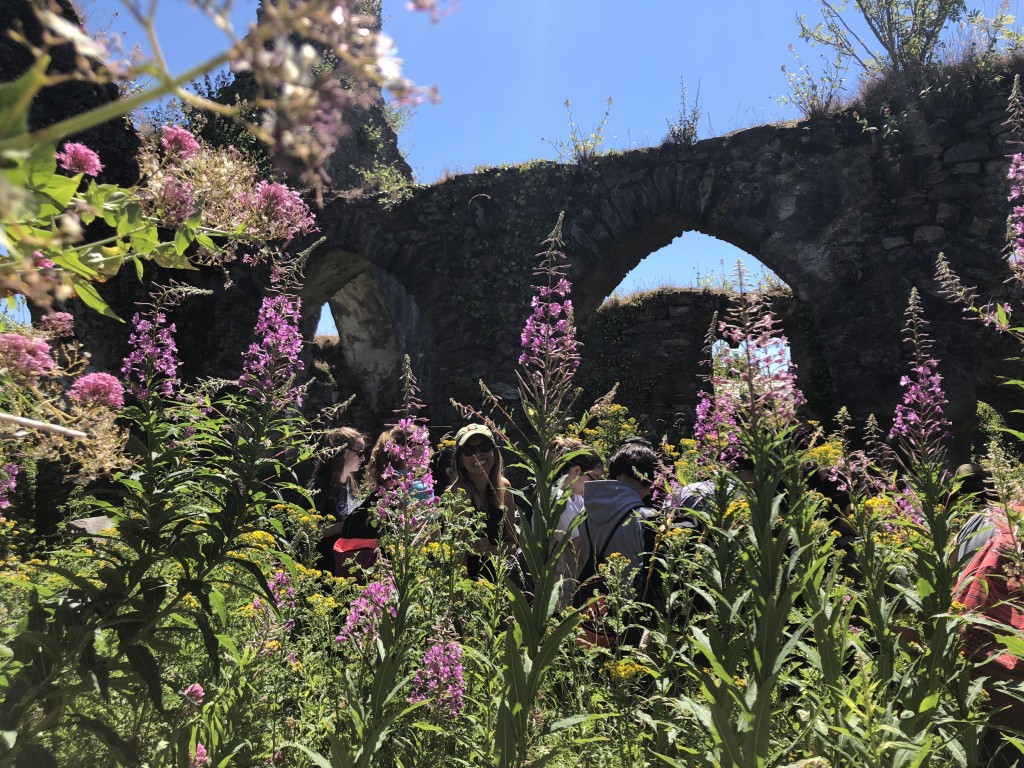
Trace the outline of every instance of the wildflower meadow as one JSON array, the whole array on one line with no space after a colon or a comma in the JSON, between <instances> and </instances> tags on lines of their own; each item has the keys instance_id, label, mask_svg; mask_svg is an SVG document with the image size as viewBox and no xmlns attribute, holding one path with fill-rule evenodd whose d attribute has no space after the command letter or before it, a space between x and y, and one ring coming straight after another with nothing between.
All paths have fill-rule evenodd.
<instances>
[{"instance_id":1,"label":"wildflower meadow","mask_svg":"<svg viewBox=\"0 0 1024 768\"><path fill-rule=\"evenodd\" d=\"M402 373L402 399L377 451L383 466L379 485L360 488L374 535L371 556L337 574L318 565L318 544L335 523L308 482L308 468L325 458L324 435L347 419L343 406L309 412L299 290L304 261L316 244L323 164L350 108L375 87L409 102L432 96L401 76L392 41L353 2L272 2L249 34L181 80L161 71L158 62L118 62L59 13L40 11L48 36L23 78L0 85L0 292L32 307L29 323L0 314L0 765L28 768L55 766L555 766L876 766L948 768L1011 765L1024 750L1023 681L992 671L1024 664L1024 634L963 604L957 533L984 503L949 466L945 396L918 292L907 295L902 401L862 429L841 412L828 424L807 421L799 380L766 299L738 278L733 305L709 330L707 368L693 426L682 439L645 434L612 393L585 403L575 376L587 349L577 342L569 266L559 213L535 260L532 303L524 308L516 397L499 397L483 382L479 402L452 405L481 438L469 457L499 451L510 479L512 531L488 547L488 518L457 483L444 482L431 458L459 440L431 429L408 357ZM100 182L105 148L73 140L77 133L170 94L182 95L187 79L226 62L266 85L257 110L234 115L266 143L284 182L264 179L254 160L231 146L216 146L180 124L141 131L142 181L132 187ZM587 510L573 516L562 478L584 451L558 447L576 439L606 462L631 437L658 453L641 567L615 552L578 585L565 570ZM174 314L203 292L183 278L153 282L154 265L178 275L237 262L268 276L250 341L229 378L191 379L182 372ZM30 127L28 104L55 79L46 62L58 44L79 52L74 79L116 83L148 66L155 85L47 127ZM1011 435L1003 433L978 458L992 468L1012 542L1004 583L1020 612L1020 465ZM1009 305L987 303L940 259L936 278L974 320L1024 342ZM74 329L84 312L105 315L130 348L119 368L97 371ZM1024 156L1009 157L1010 279L1022 283ZM121 270L133 271L148 293L122 325L104 298L104 283ZM425 0L408 6L441 22L453 5ZM65 491L53 508L47 490L56 467ZM1022 127L1019 85L1008 116Z\"/></svg>"}]
</instances>

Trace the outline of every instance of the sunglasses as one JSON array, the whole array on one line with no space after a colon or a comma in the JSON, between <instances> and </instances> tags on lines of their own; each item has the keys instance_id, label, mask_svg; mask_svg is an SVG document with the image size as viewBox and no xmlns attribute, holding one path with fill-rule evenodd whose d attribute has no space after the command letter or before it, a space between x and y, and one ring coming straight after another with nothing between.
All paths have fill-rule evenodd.
<instances>
[{"instance_id":1,"label":"sunglasses","mask_svg":"<svg viewBox=\"0 0 1024 768\"><path fill-rule=\"evenodd\" d=\"M596 470L592 470L583 473L583 476L587 478L592 481L597 481L602 479L603 473Z\"/></svg>"},{"instance_id":2,"label":"sunglasses","mask_svg":"<svg viewBox=\"0 0 1024 768\"><path fill-rule=\"evenodd\" d=\"M462 455L471 456L482 453L488 453L494 450L494 443L489 440L482 440L474 443L468 443L463 446L461 450Z\"/></svg>"},{"instance_id":3,"label":"sunglasses","mask_svg":"<svg viewBox=\"0 0 1024 768\"><path fill-rule=\"evenodd\" d=\"M346 450L358 456L360 459L365 460L367 456L367 449L365 448L357 451L357 450L351 448L347 448Z\"/></svg>"}]
</instances>

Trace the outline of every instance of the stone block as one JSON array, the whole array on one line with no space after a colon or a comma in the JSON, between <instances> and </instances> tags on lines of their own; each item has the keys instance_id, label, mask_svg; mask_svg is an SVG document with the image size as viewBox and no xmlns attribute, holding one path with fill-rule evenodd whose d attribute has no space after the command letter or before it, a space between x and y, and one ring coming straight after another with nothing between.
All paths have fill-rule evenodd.
<instances>
[{"instance_id":1,"label":"stone block","mask_svg":"<svg viewBox=\"0 0 1024 768\"><path fill-rule=\"evenodd\" d=\"M925 247L934 246L947 242L947 237L945 229L939 226L933 225L928 225L915 228L913 235L913 244L917 247Z\"/></svg>"},{"instance_id":2,"label":"stone block","mask_svg":"<svg viewBox=\"0 0 1024 768\"><path fill-rule=\"evenodd\" d=\"M67 525L70 532L74 535L81 535L94 536L104 531L115 527L114 522L111 518L105 515L99 515L91 517L78 519L70 521Z\"/></svg>"},{"instance_id":3,"label":"stone block","mask_svg":"<svg viewBox=\"0 0 1024 768\"><path fill-rule=\"evenodd\" d=\"M959 222L961 207L947 203L939 203L936 210L935 223L940 226L945 227L955 226Z\"/></svg>"},{"instance_id":4,"label":"stone block","mask_svg":"<svg viewBox=\"0 0 1024 768\"><path fill-rule=\"evenodd\" d=\"M886 251L905 246L909 244L909 240L905 237L901 236L895 236L893 237L885 237L881 239L881 245Z\"/></svg>"},{"instance_id":5,"label":"stone block","mask_svg":"<svg viewBox=\"0 0 1024 768\"><path fill-rule=\"evenodd\" d=\"M929 190L928 195L929 199L937 202L946 201L957 202L967 200L975 200L979 195L981 191L979 184L971 182L949 182L937 186Z\"/></svg>"},{"instance_id":6,"label":"stone block","mask_svg":"<svg viewBox=\"0 0 1024 768\"><path fill-rule=\"evenodd\" d=\"M981 162L964 162L950 165L949 169L952 174L961 176L966 175L978 175L981 171Z\"/></svg>"},{"instance_id":7,"label":"stone block","mask_svg":"<svg viewBox=\"0 0 1024 768\"><path fill-rule=\"evenodd\" d=\"M988 141L975 140L962 143L955 146L949 149L943 154L943 158L946 163L952 165L958 163L987 159L991 153Z\"/></svg>"}]
</instances>

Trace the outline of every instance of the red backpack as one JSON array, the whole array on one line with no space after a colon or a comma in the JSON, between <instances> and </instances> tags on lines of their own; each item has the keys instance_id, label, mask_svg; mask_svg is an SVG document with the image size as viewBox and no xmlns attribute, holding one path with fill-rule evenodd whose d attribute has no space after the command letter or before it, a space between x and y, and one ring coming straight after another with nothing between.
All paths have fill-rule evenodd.
<instances>
[{"instance_id":1,"label":"red backpack","mask_svg":"<svg viewBox=\"0 0 1024 768\"><path fill-rule=\"evenodd\" d=\"M959 577L956 587L957 600L965 605L967 610L988 620L1008 626L1008 633L1024 631L1024 587L1016 567L1017 537L1004 516L998 514L991 521L997 533L974 554ZM1024 660L1007 651L1000 652L992 628L971 623L965 631L965 653L984 663L984 673L990 677L1005 680L1024 680Z\"/></svg>"}]
</instances>

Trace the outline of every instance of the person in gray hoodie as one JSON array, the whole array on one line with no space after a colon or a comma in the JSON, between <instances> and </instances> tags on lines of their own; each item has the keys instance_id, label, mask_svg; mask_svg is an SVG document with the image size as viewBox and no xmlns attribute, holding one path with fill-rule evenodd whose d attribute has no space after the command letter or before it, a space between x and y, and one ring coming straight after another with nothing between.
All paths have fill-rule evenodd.
<instances>
[{"instance_id":1,"label":"person in gray hoodie","mask_svg":"<svg viewBox=\"0 0 1024 768\"><path fill-rule=\"evenodd\" d=\"M657 513L645 505L643 500L651 491L659 461L658 455L648 443L628 440L612 455L608 465L608 479L585 482L583 492L586 517L580 536L580 562L583 566L582 579L587 578L588 567L595 571L613 552L628 558L633 571L642 565L649 543L645 522L654 519Z\"/></svg>"}]
</instances>

